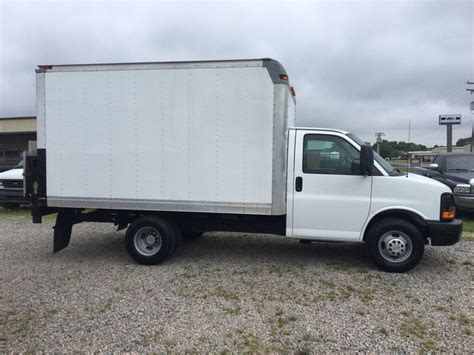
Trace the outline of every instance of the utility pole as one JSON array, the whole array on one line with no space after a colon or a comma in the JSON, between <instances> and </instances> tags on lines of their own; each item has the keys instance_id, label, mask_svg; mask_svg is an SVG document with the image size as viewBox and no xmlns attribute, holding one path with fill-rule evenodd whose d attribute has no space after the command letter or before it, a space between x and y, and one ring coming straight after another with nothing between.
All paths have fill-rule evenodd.
<instances>
[{"instance_id":1,"label":"utility pole","mask_svg":"<svg viewBox=\"0 0 474 355\"><path fill-rule=\"evenodd\" d=\"M471 133L471 137L470 152L473 152L474 140L474 122L471 116L471 127L472 125ZM472 113L474 116L474 102L473 100L470 104L471 115ZM473 88L466 88L467 91L469 91L471 95L473 94L474 90ZM467 85L474 85L474 82L467 81Z\"/></svg>"},{"instance_id":2,"label":"utility pole","mask_svg":"<svg viewBox=\"0 0 474 355\"><path fill-rule=\"evenodd\" d=\"M452 152L452 124L448 124L447 127L447 151L448 153Z\"/></svg>"},{"instance_id":3,"label":"utility pole","mask_svg":"<svg viewBox=\"0 0 474 355\"><path fill-rule=\"evenodd\" d=\"M380 151L380 145L382 142L382 138L380 137L385 136L384 132L377 132L375 133L376 141L376 148L378 155Z\"/></svg>"}]
</instances>

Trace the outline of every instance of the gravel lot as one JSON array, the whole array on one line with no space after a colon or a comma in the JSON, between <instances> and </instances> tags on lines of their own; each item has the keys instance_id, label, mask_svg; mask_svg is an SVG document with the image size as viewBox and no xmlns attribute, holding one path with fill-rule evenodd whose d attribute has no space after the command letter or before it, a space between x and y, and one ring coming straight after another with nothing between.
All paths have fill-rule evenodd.
<instances>
[{"instance_id":1,"label":"gravel lot","mask_svg":"<svg viewBox=\"0 0 474 355\"><path fill-rule=\"evenodd\" d=\"M306 246L281 237L234 234L207 234L195 241L184 241L174 257L162 265L150 267L137 265L127 256L123 240L124 232L117 232L108 224L88 224L75 226L70 247L52 256L52 221L34 226L25 216L3 215L0 219L0 352L17 351L285 351L295 352L316 351L394 351L401 352L424 351L469 352L474 349L474 311L473 292L474 270L474 241L464 241L453 247L428 247L422 264L407 274L390 274L381 272L372 265L362 244L315 243Z\"/></svg>"}]
</instances>

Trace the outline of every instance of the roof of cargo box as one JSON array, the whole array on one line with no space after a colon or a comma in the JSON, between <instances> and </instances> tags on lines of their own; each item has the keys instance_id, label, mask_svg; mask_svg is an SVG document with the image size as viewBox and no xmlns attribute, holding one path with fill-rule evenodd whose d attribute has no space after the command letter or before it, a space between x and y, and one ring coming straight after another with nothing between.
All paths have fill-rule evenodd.
<instances>
[{"instance_id":1,"label":"roof of cargo box","mask_svg":"<svg viewBox=\"0 0 474 355\"><path fill-rule=\"evenodd\" d=\"M178 61L148 62L102 63L70 64L38 65L37 73L52 72L87 71L114 70L128 70L133 69L137 70L156 69L189 69L212 68L225 68L248 67L266 67L274 83L279 83L288 84L288 77L285 69L280 62L270 58L258 58L256 59L237 59L215 60Z\"/></svg>"}]
</instances>

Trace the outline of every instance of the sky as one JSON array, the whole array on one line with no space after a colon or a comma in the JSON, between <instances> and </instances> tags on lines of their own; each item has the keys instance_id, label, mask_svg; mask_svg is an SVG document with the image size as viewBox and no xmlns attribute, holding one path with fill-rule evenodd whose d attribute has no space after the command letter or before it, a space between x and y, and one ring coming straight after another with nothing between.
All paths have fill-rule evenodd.
<instances>
[{"instance_id":1,"label":"sky","mask_svg":"<svg viewBox=\"0 0 474 355\"><path fill-rule=\"evenodd\" d=\"M467 80L474 81L474 1L390 1L246 2L200 3L196 2L106 1L102 2L50 1L0 1L0 117L35 115L35 67L41 64L200 60L273 57L283 64L297 93L297 125L344 129L355 133L367 141L374 142L376 131L384 132L387 140L408 140L408 126L411 118L411 141L429 146L446 144L446 128L438 126L438 114L461 114L463 123L453 128L453 140L471 135L472 119L469 104L474 98L465 89Z\"/></svg>"}]
</instances>

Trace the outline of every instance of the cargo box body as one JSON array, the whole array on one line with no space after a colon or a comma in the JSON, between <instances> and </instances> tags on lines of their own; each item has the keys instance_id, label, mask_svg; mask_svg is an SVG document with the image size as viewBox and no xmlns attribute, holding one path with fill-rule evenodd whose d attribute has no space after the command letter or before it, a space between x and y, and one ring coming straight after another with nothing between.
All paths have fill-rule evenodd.
<instances>
[{"instance_id":1,"label":"cargo box body","mask_svg":"<svg viewBox=\"0 0 474 355\"><path fill-rule=\"evenodd\" d=\"M294 125L295 104L287 80L279 78L286 73L278 62L268 59L227 61L46 66L37 70L38 160L45 165L44 179L47 207L87 208L279 215L286 214L286 194L287 128Z\"/></svg>"}]
</instances>

